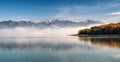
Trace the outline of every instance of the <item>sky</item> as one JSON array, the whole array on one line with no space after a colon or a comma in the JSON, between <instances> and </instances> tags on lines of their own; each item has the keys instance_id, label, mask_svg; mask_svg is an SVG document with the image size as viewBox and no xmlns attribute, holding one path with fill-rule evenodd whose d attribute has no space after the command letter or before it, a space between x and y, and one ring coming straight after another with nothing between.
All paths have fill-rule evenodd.
<instances>
[{"instance_id":1,"label":"sky","mask_svg":"<svg viewBox=\"0 0 120 62\"><path fill-rule=\"evenodd\" d=\"M98 20L104 22L119 22L120 18L120 0L0 0L0 21L7 20L13 20L17 21L22 20L28 20L39 21L49 19L58 19L65 20L78 21L82 21L87 19Z\"/></svg>"}]
</instances>

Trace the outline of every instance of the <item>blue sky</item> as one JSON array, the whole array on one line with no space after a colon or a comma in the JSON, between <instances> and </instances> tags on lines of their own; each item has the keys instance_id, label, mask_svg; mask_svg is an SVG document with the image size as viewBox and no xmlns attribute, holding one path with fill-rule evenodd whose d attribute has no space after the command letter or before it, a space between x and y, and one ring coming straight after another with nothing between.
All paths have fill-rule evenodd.
<instances>
[{"instance_id":1,"label":"blue sky","mask_svg":"<svg viewBox=\"0 0 120 62\"><path fill-rule=\"evenodd\" d=\"M120 19L119 20L120 12L120 0L0 0L0 18L1 22L3 20L35 20L39 21L47 19L60 19L76 21L80 21L86 19L92 19L97 20L104 21L108 22L106 21L114 22L114 21L118 22Z\"/></svg>"}]
</instances>

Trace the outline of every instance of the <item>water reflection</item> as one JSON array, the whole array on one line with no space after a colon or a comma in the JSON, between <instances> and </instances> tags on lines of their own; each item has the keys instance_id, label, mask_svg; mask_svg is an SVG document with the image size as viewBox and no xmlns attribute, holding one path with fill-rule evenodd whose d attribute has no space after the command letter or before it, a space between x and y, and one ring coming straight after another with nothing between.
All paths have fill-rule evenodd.
<instances>
[{"instance_id":1,"label":"water reflection","mask_svg":"<svg viewBox=\"0 0 120 62\"><path fill-rule=\"evenodd\" d=\"M120 49L115 49L120 47L119 45L120 39L118 38L103 38L79 37L70 37L58 38L52 37L54 38L0 38L0 61L5 62L120 62ZM110 47L110 48L104 48L105 46ZM115 47L116 48L111 48L113 47ZM102 46L104 47L101 47Z\"/></svg>"},{"instance_id":2,"label":"water reflection","mask_svg":"<svg viewBox=\"0 0 120 62\"><path fill-rule=\"evenodd\" d=\"M37 49L49 51L51 50L54 51L65 50L72 49L77 47L87 49L89 50L99 48L96 46L100 46L104 47L106 46L112 48L112 47L116 48L120 48L120 38L105 38L89 37L78 37L80 38L76 37L73 37L69 38L0 38L0 49L5 50L21 49L30 49L35 50L35 49L39 50Z\"/></svg>"},{"instance_id":3,"label":"water reflection","mask_svg":"<svg viewBox=\"0 0 120 62\"><path fill-rule=\"evenodd\" d=\"M35 49L39 50L37 49L49 51L52 50L52 51L57 50L55 51L60 50L65 50L73 48L77 45L79 44L79 43L78 39L74 38L0 38L0 49L5 50L21 49L25 50L23 49L30 49L35 50Z\"/></svg>"},{"instance_id":4,"label":"water reflection","mask_svg":"<svg viewBox=\"0 0 120 62\"><path fill-rule=\"evenodd\" d=\"M120 48L120 38L113 38L105 37L107 38L100 37L102 38L98 37L81 37L83 38L79 37L79 40L84 42L89 43L90 41L90 43L95 45L99 45L103 47L108 46L106 47L115 48Z\"/></svg>"},{"instance_id":5,"label":"water reflection","mask_svg":"<svg viewBox=\"0 0 120 62\"><path fill-rule=\"evenodd\" d=\"M67 38L0 38L0 49L3 50L17 50L15 49L24 50L36 50L51 51L62 51L60 50L65 51L72 49L79 48L79 49L92 50L97 48L99 48L92 45L89 45L89 43L86 43L79 41L78 37L69 37ZM88 41L84 39L83 39L81 40Z\"/></svg>"}]
</instances>

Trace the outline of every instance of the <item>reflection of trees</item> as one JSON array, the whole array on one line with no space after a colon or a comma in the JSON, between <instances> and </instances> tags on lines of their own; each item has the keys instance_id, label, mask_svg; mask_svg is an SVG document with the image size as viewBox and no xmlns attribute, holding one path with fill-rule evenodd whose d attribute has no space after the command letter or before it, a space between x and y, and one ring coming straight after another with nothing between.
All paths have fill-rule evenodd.
<instances>
[{"instance_id":1,"label":"reflection of trees","mask_svg":"<svg viewBox=\"0 0 120 62\"><path fill-rule=\"evenodd\" d=\"M84 41L87 42L91 42L93 44L103 46L115 47L120 48L120 38L87 38L90 40L86 40L86 38L82 38L82 40L80 37L79 39Z\"/></svg>"},{"instance_id":2,"label":"reflection of trees","mask_svg":"<svg viewBox=\"0 0 120 62\"><path fill-rule=\"evenodd\" d=\"M120 49L120 38L91 38L91 43L96 44L103 46L115 47L119 47Z\"/></svg>"},{"instance_id":3,"label":"reflection of trees","mask_svg":"<svg viewBox=\"0 0 120 62\"><path fill-rule=\"evenodd\" d=\"M81 41L88 42L90 41L90 38L88 37L79 37L80 42Z\"/></svg>"}]
</instances>

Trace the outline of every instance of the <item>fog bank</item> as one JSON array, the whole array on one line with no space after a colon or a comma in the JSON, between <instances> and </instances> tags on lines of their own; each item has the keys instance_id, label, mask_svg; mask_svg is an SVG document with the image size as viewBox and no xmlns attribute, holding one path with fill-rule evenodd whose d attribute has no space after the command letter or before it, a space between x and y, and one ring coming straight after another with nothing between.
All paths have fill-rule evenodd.
<instances>
[{"instance_id":1,"label":"fog bank","mask_svg":"<svg viewBox=\"0 0 120 62\"><path fill-rule=\"evenodd\" d=\"M31 27L33 28L20 27L12 28L8 28L0 29L0 37L61 37L65 36L63 37L73 34L77 34L80 29L88 28L91 26L87 27L73 27L69 28L71 27L67 28L49 28L43 29L35 28Z\"/></svg>"}]
</instances>

